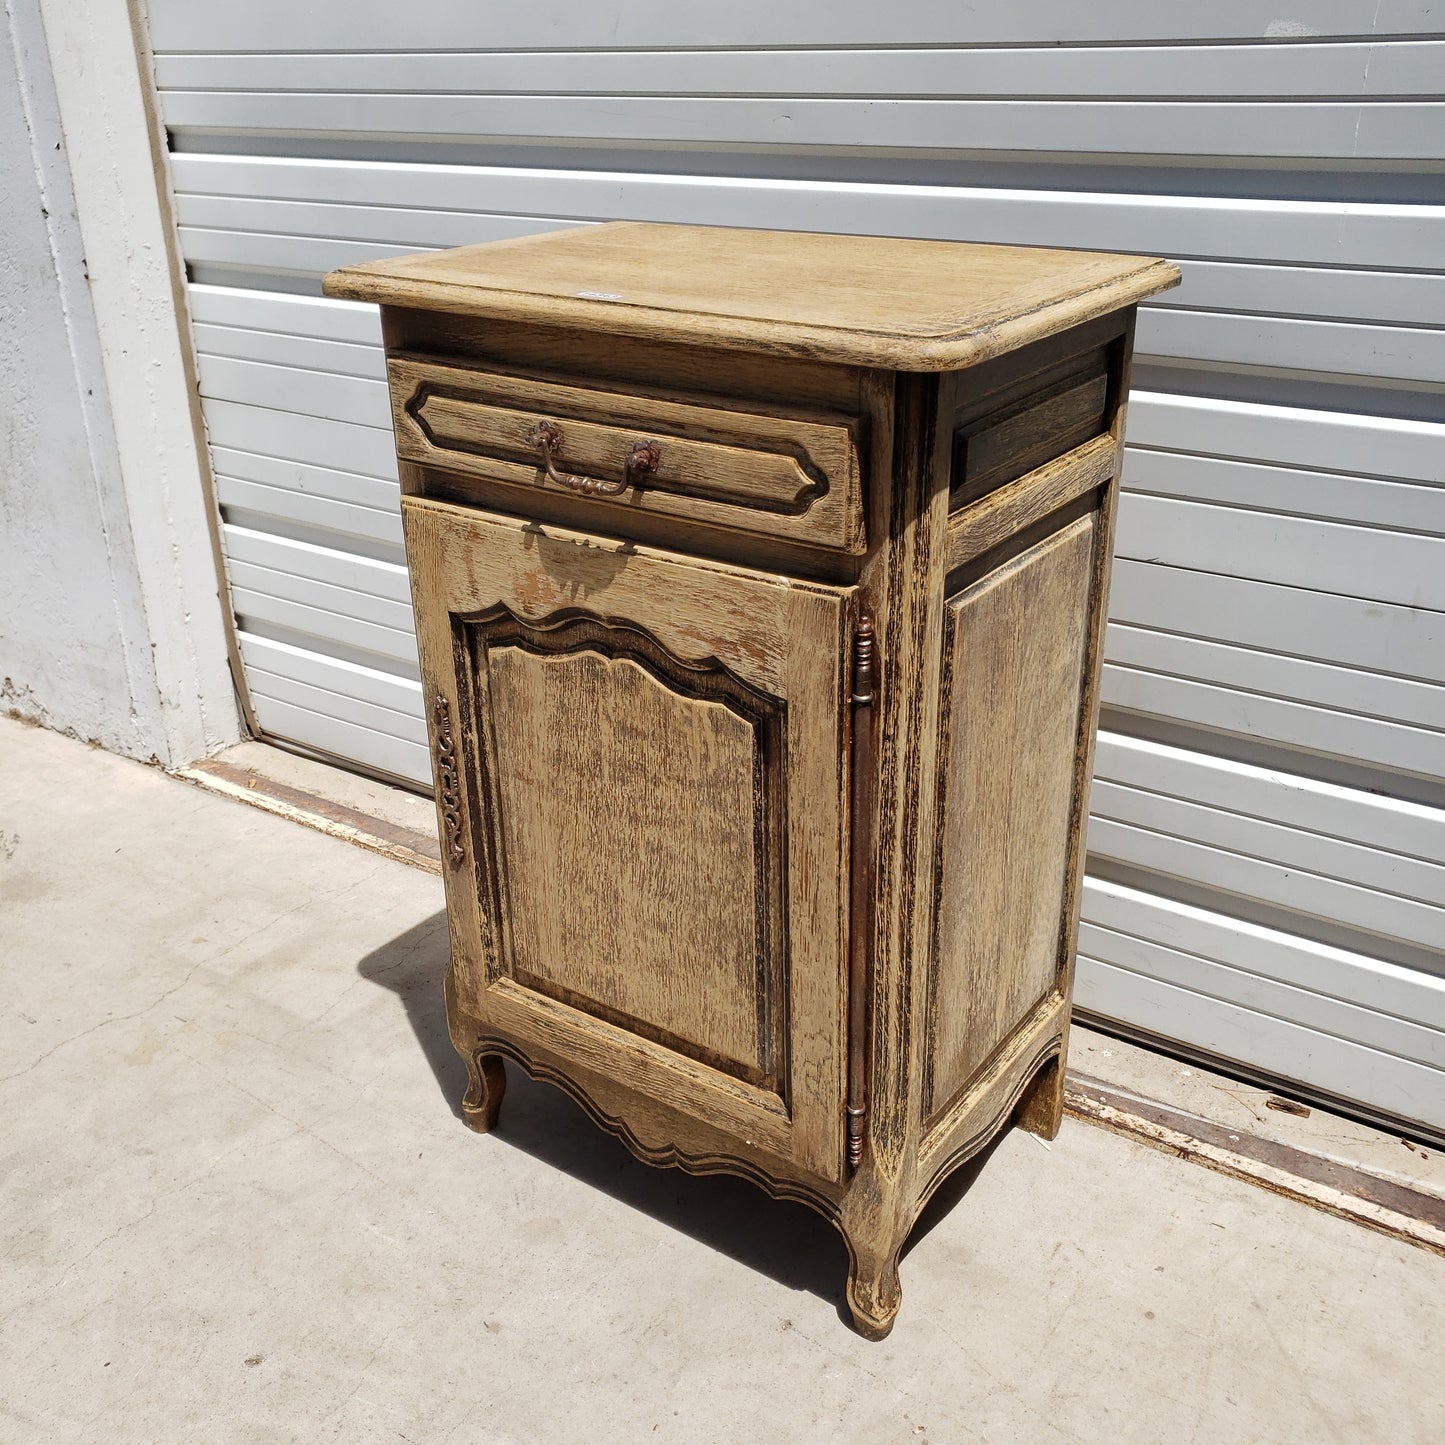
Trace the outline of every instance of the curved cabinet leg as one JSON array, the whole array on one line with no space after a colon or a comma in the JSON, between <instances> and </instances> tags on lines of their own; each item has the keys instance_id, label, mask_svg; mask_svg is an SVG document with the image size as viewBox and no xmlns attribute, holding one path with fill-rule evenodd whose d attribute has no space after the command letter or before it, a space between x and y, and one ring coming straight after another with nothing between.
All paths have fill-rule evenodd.
<instances>
[{"instance_id":1,"label":"curved cabinet leg","mask_svg":"<svg viewBox=\"0 0 1445 1445\"><path fill-rule=\"evenodd\" d=\"M864 1338L875 1341L883 1340L891 1331L902 1300L898 1271L898 1256L903 1241L891 1235L881 1242L848 1236L851 1257L846 1296L855 1327Z\"/></svg>"},{"instance_id":2,"label":"curved cabinet leg","mask_svg":"<svg viewBox=\"0 0 1445 1445\"><path fill-rule=\"evenodd\" d=\"M503 1061L500 1055L477 1052L466 1057L470 1083L462 1102L462 1115L465 1123L476 1132L483 1133L490 1132L496 1125L506 1086L506 1077Z\"/></svg>"},{"instance_id":3,"label":"curved cabinet leg","mask_svg":"<svg viewBox=\"0 0 1445 1445\"><path fill-rule=\"evenodd\" d=\"M1058 1134L1063 1116L1065 1071L1061 1055L1056 1055L1034 1075L1015 1112L1015 1122L1025 1130L1047 1140L1053 1140Z\"/></svg>"}]
</instances>

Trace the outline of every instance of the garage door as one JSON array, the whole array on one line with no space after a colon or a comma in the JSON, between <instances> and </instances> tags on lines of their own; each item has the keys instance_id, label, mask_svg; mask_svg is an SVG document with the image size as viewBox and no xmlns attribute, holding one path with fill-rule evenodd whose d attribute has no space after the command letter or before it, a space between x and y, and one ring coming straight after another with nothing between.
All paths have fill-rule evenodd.
<instances>
[{"instance_id":1,"label":"garage door","mask_svg":"<svg viewBox=\"0 0 1445 1445\"><path fill-rule=\"evenodd\" d=\"M267 0L229 7L151 0L152 35L240 643L256 717L266 733L417 784L428 777L376 315L319 295L321 273L345 262L617 217L1129 249L1180 259L1185 283L1141 314L1078 980L1080 1005L1111 1022L1435 1134L1445 1133L1445 230L1438 160L1445 152L1445 42L1430 39L1430 4L1317 0L1288 19L1243 0L1187 8L1129 3L834 3L513 7Z\"/></svg>"}]
</instances>

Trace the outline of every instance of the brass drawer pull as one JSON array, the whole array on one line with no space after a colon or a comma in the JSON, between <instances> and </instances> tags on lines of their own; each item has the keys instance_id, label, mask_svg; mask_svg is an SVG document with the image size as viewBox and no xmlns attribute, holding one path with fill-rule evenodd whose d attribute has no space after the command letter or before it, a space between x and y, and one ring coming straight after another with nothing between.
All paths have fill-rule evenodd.
<instances>
[{"instance_id":1,"label":"brass drawer pull","mask_svg":"<svg viewBox=\"0 0 1445 1445\"><path fill-rule=\"evenodd\" d=\"M562 443L560 428L552 421L543 421L536 424L528 435L528 442L541 452L546 473L549 480L570 490L591 496L616 496L628 490L636 476L655 473L661 462L660 448L652 441L634 443L625 465L623 478L615 481L559 472L554 463L554 452L560 450Z\"/></svg>"}]
</instances>

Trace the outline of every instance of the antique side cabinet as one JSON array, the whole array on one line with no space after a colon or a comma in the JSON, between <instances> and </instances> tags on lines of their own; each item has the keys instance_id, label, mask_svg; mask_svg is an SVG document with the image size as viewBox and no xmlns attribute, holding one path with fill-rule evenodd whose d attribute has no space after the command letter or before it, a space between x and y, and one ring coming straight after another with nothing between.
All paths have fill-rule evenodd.
<instances>
[{"instance_id":1,"label":"antique side cabinet","mask_svg":"<svg viewBox=\"0 0 1445 1445\"><path fill-rule=\"evenodd\" d=\"M464 1116L479 1131L497 1122L507 1059L559 1086L646 1162L746 1176L774 1195L808 1203L838 1225L850 1252L847 1298L859 1331L881 1339L899 1309L898 1251L939 1182L1012 1122L1050 1138L1059 1126L1086 808L1134 306L1179 279L1163 261L1077 251L618 223L350 267L327 278L328 295L381 303L452 939L447 1001L451 1033L471 1072Z\"/></svg>"}]
</instances>

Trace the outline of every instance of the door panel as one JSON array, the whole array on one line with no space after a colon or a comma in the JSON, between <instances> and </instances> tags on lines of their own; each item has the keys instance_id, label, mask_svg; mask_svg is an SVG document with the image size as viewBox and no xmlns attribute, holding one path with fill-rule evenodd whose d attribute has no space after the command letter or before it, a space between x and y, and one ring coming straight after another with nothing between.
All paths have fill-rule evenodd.
<instances>
[{"instance_id":1,"label":"door panel","mask_svg":"<svg viewBox=\"0 0 1445 1445\"><path fill-rule=\"evenodd\" d=\"M509 618L467 626L478 650L474 675L485 680L491 728L482 750L505 858L512 976L537 989L781 1095L783 975L775 942L781 917L780 817L781 705L751 694L721 667L681 669L639 632L579 619L541 634ZM679 928L679 901L688 900L687 927Z\"/></svg>"},{"instance_id":2,"label":"door panel","mask_svg":"<svg viewBox=\"0 0 1445 1445\"><path fill-rule=\"evenodd\" d=\"M459 813L478 820L448 876L459 1004L503 1037L544 1050L566 1044L677 1109L746 1131L744 1137L825 1178L840 1178L843 1080L844 671L848 592L800 585L605 539L409 498L402 505L419 606L424 687L453 714Z\"/></svg>"}]
</instances>

